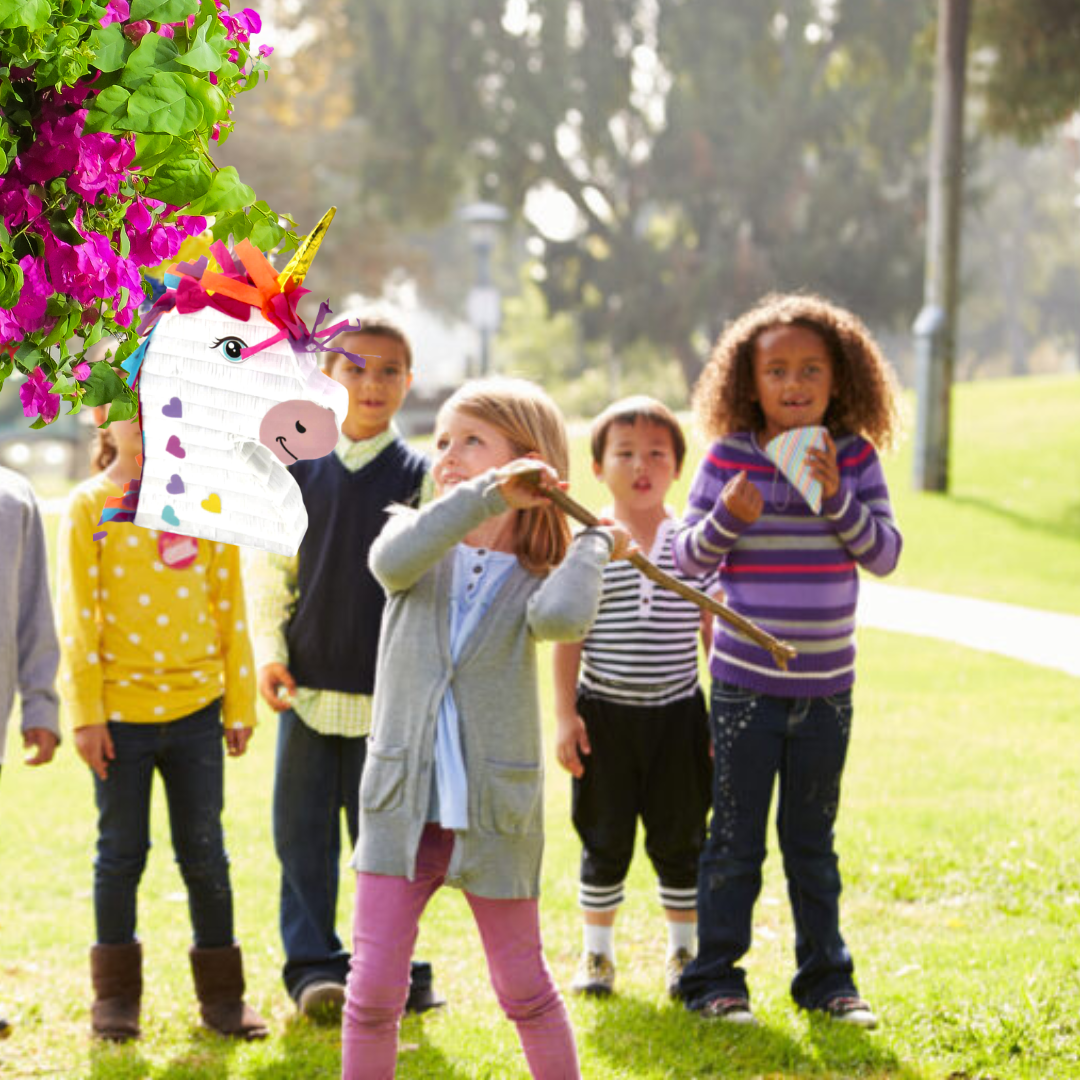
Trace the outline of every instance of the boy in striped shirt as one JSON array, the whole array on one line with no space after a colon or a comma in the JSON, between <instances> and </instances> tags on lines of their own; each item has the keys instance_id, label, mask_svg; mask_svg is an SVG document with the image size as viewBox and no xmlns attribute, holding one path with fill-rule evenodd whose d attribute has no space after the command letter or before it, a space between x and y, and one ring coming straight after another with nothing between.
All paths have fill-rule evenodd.
<instances>
[{"instance_id":1,"label":"boy in striped shirt","mask_svg":"<svg viewBox=\"0 0 1080 1080\"><path fill-rule=\"evenodd\" d=\"M655 585L624 560L606 566L598 618L583 643L555 645L555 672L558 760L572 775L572 817L583 846L580 875L584 949L572 987L575 993L610 995L614 982L614 923L634 850L637 818L644 824L646 850L656 870L668 928L667 987L672 992L695 949L697 864L710 796L711 767L706 713L698 681L697 636L708 641L708 617L690 602ZM591 439L594 471L613 495L612 519L630 532L638 548L661 568L700 589L715 582L715 575L682 574L673 562L672 543L677 522L664 502L681 469L686 443L676 418L664 404L647 397L633 397L612 404L593 422Z\"/></svg>"}]
</instances>

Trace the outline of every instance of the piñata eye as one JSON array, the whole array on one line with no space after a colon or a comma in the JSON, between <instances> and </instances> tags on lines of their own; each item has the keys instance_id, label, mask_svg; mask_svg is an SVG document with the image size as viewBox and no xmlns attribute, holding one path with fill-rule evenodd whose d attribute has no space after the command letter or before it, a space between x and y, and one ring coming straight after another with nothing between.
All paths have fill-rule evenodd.
<instances>
[{"instance_id":1,"label":"pi\u00f1ata eye","mask_svg":"<svg viewBox=\"0 0 1080 1080\"><path fill-rule=\"evenodd\" d=\"M248 347L246 342L236 336L228 336L217 339L210 348L217 350L228 360L232 362L239 362L243 359L242 351Z\"/></svg>"}]
</instances>

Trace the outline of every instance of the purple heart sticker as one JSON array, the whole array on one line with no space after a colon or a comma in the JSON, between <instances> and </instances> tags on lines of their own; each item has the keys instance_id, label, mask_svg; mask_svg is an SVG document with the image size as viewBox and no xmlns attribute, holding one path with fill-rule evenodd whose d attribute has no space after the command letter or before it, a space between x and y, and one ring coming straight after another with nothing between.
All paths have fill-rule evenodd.
<instances>
[{"instance_id":1,"label":"purple heart sticker","mask_svg":"<svg viewBox=\"0 0 1080 1080\"><path fill-rule=\"evenodd\" d=\"M162 407L162 414L171 418L182 418L182 401L174 395L167 404Z\"/></svg>"},{"instance_id":2,"label":"purple heart sticker","mask_svg":"<svg viewBox=\"0 0 1080 1080\"><path fill-rule=\"evenodd\" d=\"M178 474L172 474L169 482L166 486L167 492L174 495L183 493L185 489L184 483Z\"/></svg>"},{"instance_id":3,"label":"purple heart sticker","mask_svg":"<svg viewBox=\"0 0 1080 1080\"><path fill-rule=\"evenodd\" d=\"M186 457L186 452L182 447L179 437L175 435L169 437L166 446L166 451L171 454L181 459Z\"/></svg>"}]
</instances>

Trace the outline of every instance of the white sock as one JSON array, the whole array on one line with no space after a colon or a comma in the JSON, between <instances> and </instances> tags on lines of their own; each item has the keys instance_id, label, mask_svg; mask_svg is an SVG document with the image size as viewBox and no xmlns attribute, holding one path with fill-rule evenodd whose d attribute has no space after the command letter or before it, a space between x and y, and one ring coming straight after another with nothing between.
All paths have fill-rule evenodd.
<instances>
[{"instance_id":1,"label":"white sock","mask_svg":"<svg viewBox=\"0 0 1080 1080\"><path fill-rule=\"evenodd\" d=\"M613 963L615 958L614 949L614 925L607 926L584 923L583 928L583 946L586 953L598 953L608 957Z\"/></svg>"},{"instance_id":2,"label":"white sock","mask_svg":"<svg viewBox=\"0 0 1080 1080\"><path fill-rule=\"evenodd\" d=\"M668 932L668 955L674 955L679 949L683 949L692 954L696 953L697 935L697 922L686 922L669 920L667 924Z\"/></svg>"}]
</instances>

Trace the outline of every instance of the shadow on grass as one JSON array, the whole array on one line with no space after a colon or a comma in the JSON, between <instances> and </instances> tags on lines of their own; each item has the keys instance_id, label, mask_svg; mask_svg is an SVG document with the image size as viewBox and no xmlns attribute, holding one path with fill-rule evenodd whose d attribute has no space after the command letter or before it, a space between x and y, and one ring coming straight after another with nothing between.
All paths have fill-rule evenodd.
<instances>
[{"instance_id":1,"label":"shadow on grass","mask_svg":"<svg viewBox=\"0 0 1080 1080\"><path fill-rule=\"evenodd\" d=\"M891 1048L881 1045L868 1033L825 1020L811 1020L807 1039L796 1039L786 1031L766 1023L748 1028L702 1019L675 1003L661 1005L623 996L597 1004L587 1027L579 1011L577 1027L579 1045L587 1054L601 1056L627 1076L671 1076L684 1080L712 1078L791 1077L823 1077L864 1075L897 1080L923 1080L923 1074L899 1060Z\"/></svg>"},{"instance_id":2,"label":"shadow on grass","mask_svg":"<svg viewBox=\"0 0 1080 1080\"><path fill-rule=\"evenodd\" d=\"M949 494L946 498L955 505L978 510L997 517L1029 531L1036 532L1052 538L1076 541L1080 538L1077 528L1080 523L1080 504L1070 504L1065 507L1060 518L1054 521L1025 514L986 498L959 494Z\"/></svg>"}]
</instances>

